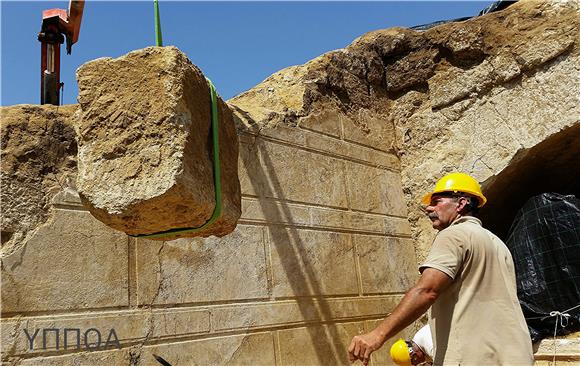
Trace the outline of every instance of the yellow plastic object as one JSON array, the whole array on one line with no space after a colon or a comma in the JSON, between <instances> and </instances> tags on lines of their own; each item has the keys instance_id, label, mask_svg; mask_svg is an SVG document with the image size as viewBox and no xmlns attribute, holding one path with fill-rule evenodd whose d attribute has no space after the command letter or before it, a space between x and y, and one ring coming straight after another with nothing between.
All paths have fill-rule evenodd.
<instances>
[{"instance_id":1,"label":"yellow plastic object","mask_svg":"<svg viewBox=\"0 0 580 366\"><path fill-rule=\"evenodd\" d=\"M479 203L478 207L482 207L487 201L486 197L482 193L480 185L474 178L467 174L463 173L451 173L444 176L437 182L433 191L423 196L422 203L426 205L430 204L432 195L437 193L448 192L460 192L472 195L478 198Z\"/></svg>"},{"instance_id":2,"label":"yellow plastic object","mask_svg":"<svg viewBox=\"0 0 580 366\"><path fill-rule=\"evenodd\" d=\"M392 359L397 365L402 366L411 366L411 360L410 356L409 349L406 343L403 339L398 339L392 346L390 350L390 355Z\"/></svg>"}]
</instances>

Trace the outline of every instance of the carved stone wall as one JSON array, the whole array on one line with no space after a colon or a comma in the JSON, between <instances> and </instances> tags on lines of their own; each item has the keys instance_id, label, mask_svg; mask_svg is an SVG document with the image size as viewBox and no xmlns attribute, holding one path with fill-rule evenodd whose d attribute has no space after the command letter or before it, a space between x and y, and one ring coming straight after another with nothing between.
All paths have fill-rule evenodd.
<instances>
[{"instance_id":1,"label":"carved stone wall","mask_svg":"<svg viewBox=\"0 0 580 366\"><path fill-rule=\"evenodd\" d=\"M66 363L155 365L154 353L175 365L208 364L346 364L346 347L352 336L368 329L394 307L404 292L417 278L416 261L401 184L399 159L380 145L369 146L345 140L343 120L337 116L328 116L322 121L328 132L297 127L252 128L239 119L240 156L239 171L242 190L242 216L235 231L222 238L193 238L163 242L131 238L96 221L82 204L72 185L64 186L56 194L44 193L51 201L45 215L47 219L15 245L9 240L4 248L13 248L2 257L2 330L3 360L17 364L62 364ZM388 362L386 350L375 356L382 363ZM89 343L98 350L85 350L85 332ZM102 345L97 347L96 330L101 333ZM76 334L80 334L81 350L76 350ZM64 124L74 124L74 117ZM65 172L56 170L57 178Z\"/></svg>"}]
</instances>

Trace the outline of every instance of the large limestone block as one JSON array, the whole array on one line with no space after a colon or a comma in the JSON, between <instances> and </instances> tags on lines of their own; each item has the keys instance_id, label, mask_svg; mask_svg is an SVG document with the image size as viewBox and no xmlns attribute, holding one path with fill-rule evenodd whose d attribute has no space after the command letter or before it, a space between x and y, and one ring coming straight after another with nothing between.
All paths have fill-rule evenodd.
<instances>
[{"instance_id":1,"label":"large limestone block","mask_svg":"<svg viewBox=\"0 0 580 366\"><path fill-rule=\"evenodd\" d=\"M210 89L200 70L190 62L184 54L174 47L151 47L129 53L117 59L101 58L83 65L77 72L81 116L77 129L79 147L78 186L80 197L94 216L108 225L131 235L157 233L172 229L198 227L204 224L212 215L215 205L214 177L211 128ZM218 97L219 135L219 147L223 204L222 214L214 225L199 233L175 234L160 239L166 240L188 236L224 236L234 229L241 212L240 187L237 174L238 142L232 115L226 104Z\"/></svg>"},{"instance_id":2,"label":"large limestone block","mask_svg":"<svg viewBox=\"0 0 580 366\"><path fill-rule=\"evenodd\" d=\"M224 238L197 239L182 239L169 243L158 243L142 240L137 240L137 295L139 305L166 305L183 303L228 301L244 299L264 299L269 297L266 265L267 255L265 251L263 227L244 225L239 225L235 231Z\"/></svg>"},{"instance_id":3,"label":"large limestone block","mask_svg":"<svg viewBox=\"0 0 580 366\"><path fill-rule=\"evenodd\" d=\"M353 240L357 248L359 258L361 278L362 290L365 295L372 294L384 294L400 292L404 292L408 289L413 286L418 277L419 272L416 268L416 259L413 244L410 239L362 235L353 235Z\"/></svg>"},{"instance_id":4,"label":"large limestone block","mask_svg":"<svg viewBox=\"0 0 580 366\"><path fill-rule=\"evenodd\" d=\"M406 208L403 195L399 173L386 170L366 165L349 162L346 169L348 184L348 189L351 208L360 211L402 217L406 216Z\"/></svg>"},{"instance_id":5,"label":"large limestone block","mask_svg":"<svg viewBox=\"0 0 580 366\"><path fill-rule=\"evenodd\" d=\"M3 253L1 274L2 280L1 292L2 314L11 314L69 310L80 310L104 307L128 306L128 267L127 238L123 233L112 230L82 211L57 209L53 211L47 222L29 235L29 239L8 254Z\"/></svg>"},{"instance_id":6,"label":"large limestone block","mask_svg":"<svg viewBox=\"0 0 580 366\"><path fill-rule=\"evenodd\" d=\"M537 343L534 344L534 357L536 360L536 365L547 366L551 364L545 361L546 360L551 360L556 350L557 354L558 366L561 361L569 361L573 364L576 365L580 363L580 332L575 332L564 336L551 337L546 338ZM538 360L545 360L543 362Z\"/></svg>"},{"instance_id":7,"label":"large limestone block","mask_svg":"<svg viewBox=\"0 0 580 366\"><path fill-rule=\"evenodd\" d=\"M314 153L292 146L286 146L280 143L261 140L259 144L261 171L256 171L257 175L250 178L253 184L262 189L264 197L301 202L306 202L326 206L347 208L347 200L346 185L344 173L344 162L338 159L320 154Z\"/></svg>"},{"instance_id":8,"label":"large limestone block","mask_svg":"<svg viewBox=\"0 0 580 366\"><path fill-rule=\"evenodd\" d=\"M354 247L349 234L270 226L268 238L271 251L273 295L277 298L304 296L357 295L359 291L356 274Z\"/></svg>"}]
</instances>

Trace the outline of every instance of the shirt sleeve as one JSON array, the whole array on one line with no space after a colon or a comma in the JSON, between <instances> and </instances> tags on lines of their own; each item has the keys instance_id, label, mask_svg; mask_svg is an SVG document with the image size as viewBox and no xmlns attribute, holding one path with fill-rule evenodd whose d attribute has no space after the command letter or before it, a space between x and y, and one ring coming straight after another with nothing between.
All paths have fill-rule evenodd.
<instances>
[{"instance_id":1,"label":"shirt sleeve","mask_svg":"<svg viewBox=\"0 0 580 366\"><path fill-rule=\"evenodd\" d=\"M454 228L449 228L439 232L434 241L430 252L425 262L419 267L419 271L422 273L425 268L433 268L443 272L454 280L463 262L465 250L465 238L459 230L454 230Z\"/></svg>"}]
</instances>

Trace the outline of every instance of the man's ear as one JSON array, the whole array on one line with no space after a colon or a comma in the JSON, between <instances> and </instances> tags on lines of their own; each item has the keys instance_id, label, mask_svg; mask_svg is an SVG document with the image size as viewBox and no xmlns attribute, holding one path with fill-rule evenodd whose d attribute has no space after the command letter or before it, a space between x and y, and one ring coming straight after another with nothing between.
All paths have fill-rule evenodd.
<instances>
[{"instance_id":1,"label":"man's ear","mask_svg":"<svg viewBox=\"0 0 580 366\"><path fill-rule=\"evenodd\" d=\"M469 203L469 199L468 199L464 197L460 197L457 202L458 202L457 211L458 213L462 212Z\"/></svg>"}]
</instances>

